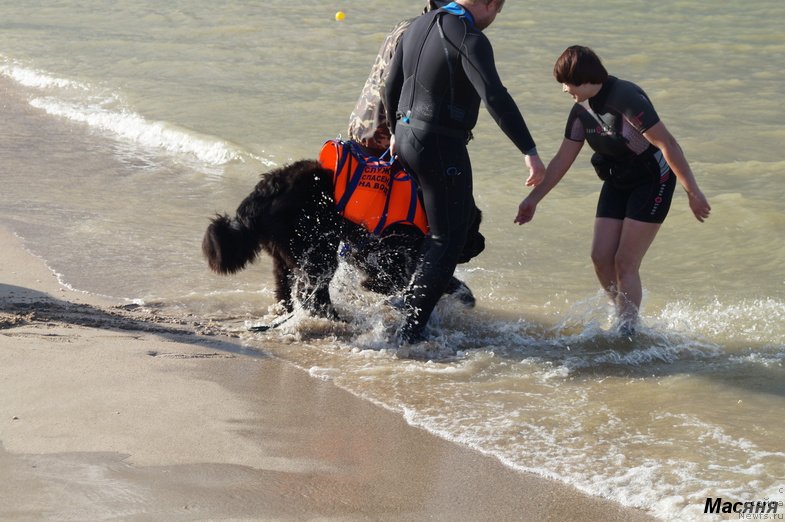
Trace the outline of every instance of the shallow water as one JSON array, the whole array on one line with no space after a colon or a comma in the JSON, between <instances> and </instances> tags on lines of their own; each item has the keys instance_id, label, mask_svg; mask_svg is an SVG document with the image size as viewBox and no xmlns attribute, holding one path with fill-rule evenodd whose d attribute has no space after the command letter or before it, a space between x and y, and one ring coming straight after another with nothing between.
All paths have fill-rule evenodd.
<instances>
[{"instance_id":1,"label":"shallow water","mask_svg":"<svg viewBox=\"0 0 785 522\"><path fill-rule=\"evenodd\" d=\"M744 501L785 500L785 446L782 441L785 405L785 261L781 108L775 104L785 63L785 4L774 0L714 3L667 1L650 5L620 0L587 9L579 2L510 2L489 30L502 78L522 108L545 159L557 148L571 103L551 77L552 62L565 47L577 42L595 47L613 74L636 81L649 93L662 119L678 138L715 210L706 224L695 222L679 187L670 214L642 267L645 290L642 332L631 341L613 334L609 307L599 291L588 256L598 185L584 152L565 180L542 202L534 222L521 228L511 224L519 201L525 194L523 160L484 112L471 145L477 203L483 210L487 251L457 272L473 289L479 305L470 311L447 299L439 305L432 326L433 340L407 354L396 352L389 341L398 319L382 299L356 290L357 274L343 268L332 292L344 324L299 316L266 334L248 334L244 323L273 320L270 262L265 258L238 276L220 277L208 273L198 245L210 215L233 210L263 171L292 159L316 156L323 140L341 134L380 42L395 21L420 11L404 1L342 5L347 20L334 22L335 5L322 3L238 2L220 6L202 0L164 5L151 2L29 2L0 6L0 85L4 126L0 130L0 222L14 230L70 287L212 319L241 334L248 346L272 352L359 395L401 413L411 423L496 456L509 465L573 484L583 491L647 510L664 519L712 519L701 511L708 496Z\"/></svg>"}]
</instances>

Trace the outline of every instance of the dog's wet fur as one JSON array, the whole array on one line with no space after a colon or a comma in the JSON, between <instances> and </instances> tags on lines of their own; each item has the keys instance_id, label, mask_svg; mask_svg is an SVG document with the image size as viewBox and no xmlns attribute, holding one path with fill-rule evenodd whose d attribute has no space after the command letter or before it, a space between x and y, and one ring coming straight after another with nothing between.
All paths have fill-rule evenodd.
<instances>
[{"instance_id":1,"label":"dog's wet fur","mask_svg":"<svg viewBox=\"0 0 785 522\"><path fill-rule=\"evenodd\" d=\"M409 282L416 267L424 236L416 227L404 225L391 226L380 236L372 235L361 226L348 221L337 212L333 196L332 173L313 160L302 160L265 173L250 195L241 202L234 218L222 213L213 218L204 235L202 249L211 270L221 274L234 274L256 260L263 249L272 257L275 280L275 298L292 312L295 301L314 315L337 319L329 294L329 284L335 273L341 255L364 274L363 288L389 296L402 291ZM460 262L467 262L484 250L485 240L479 231L481 212L477 209ZM474 305L474 298L467 286L453 277L445 293L455 293L465 304Z\"/></svg>"}]
</instances>

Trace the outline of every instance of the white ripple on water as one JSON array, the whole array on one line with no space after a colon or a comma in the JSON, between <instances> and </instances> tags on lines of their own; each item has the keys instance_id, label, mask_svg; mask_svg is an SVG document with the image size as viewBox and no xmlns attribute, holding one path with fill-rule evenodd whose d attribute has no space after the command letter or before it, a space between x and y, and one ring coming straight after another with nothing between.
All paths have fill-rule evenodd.
<instances>
[{"instance_id":1,"label":"white ripple on water","mask_svg":"<svg viewBox=\"0 0 785 522\"><path fill-rule=\"evenodd\" d=\"M85 124L92 128L116 138L134 143L147 149L161 151L174 155L189 157L210 166L221 166L233 161L257 161L268 167L277 165L273 161L250 153L236 145L216 137L202 134L169 122L150 120L132 110L125 108L120 95L97 88L85 83L54 76L42 71L23 66L6 58L6 64L0 64L0 73L25 87L45 92L50 95L31 98L30 105L54 116Z\"/></svg>"}]
</instances>

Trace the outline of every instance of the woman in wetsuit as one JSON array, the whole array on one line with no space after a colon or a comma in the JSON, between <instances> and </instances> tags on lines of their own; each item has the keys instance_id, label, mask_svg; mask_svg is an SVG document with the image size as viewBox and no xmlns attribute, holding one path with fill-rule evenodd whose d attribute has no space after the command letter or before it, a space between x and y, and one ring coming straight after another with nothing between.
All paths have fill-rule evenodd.
<instances>
[{"instance_id":1,"label":"woman in wetsuit","mask_svg":"<svg viewBox=\"0 0 785 522\"><path fill-rule=\"evenodd\" d=\"M643 258L668 213L677 178L687 193L691 210L700 222L709 217L711 207L698 185L680 146L659 118L645 92L633 83L609 76L597 55L588 47L572 46L565 50L554 65L554 77L576 102L569 115L563 141L558 151L547 167L545 179L521 202L515 222L521 224L529 222L533 217L537 205L552 188L556 186L573 163L586 140L595 152L591 162L604 181L597 207L591 256L599 282L616 305L619 331L626 336L635 332L642 295L642 287L639 270Z\"/></svg>"},{"instance_id":2,"label":"woman in wetsuit","mask_svg":"<svg viewBox=\"0 0 785 522\"><path fill-rule=\"evenodd\" d=\"M407 316L399 337L404 343L422 340L423 330L435 305L451 278L464 245L475 208L472 191L472 169L466 145L477 120L481 99L500 127L523 154L530 173L529 184L540 181L544 175L544 166L536 154L535 144L518 108L502 83L496 70L491 44L481 31L487 27L501 10L504 0L458 0L438 10L425 14L414 21L404 35L391 64L385 87L385 104L393 136L394 152L416 179L421 189L430 231L423 246L422 259L404 295L404 304Z\"/></svg>"}]
</instances>

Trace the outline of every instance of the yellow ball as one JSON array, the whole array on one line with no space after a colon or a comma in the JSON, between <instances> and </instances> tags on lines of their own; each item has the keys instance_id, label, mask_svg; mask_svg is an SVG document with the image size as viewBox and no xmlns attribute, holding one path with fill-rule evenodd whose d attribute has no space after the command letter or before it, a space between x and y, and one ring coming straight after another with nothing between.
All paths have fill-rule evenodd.
<instances>
[{"instance_id":1,"label":"yellow ball","mask_svg":"<svg viewBox=\"0 0 785 522\"><path fill-rule=\"evenodd\" d=\"M343 11L338 11L335 15L335 20L338 21L342 21L344 20L346 15L345 14Z\"/></svg>"}]
</instances>

